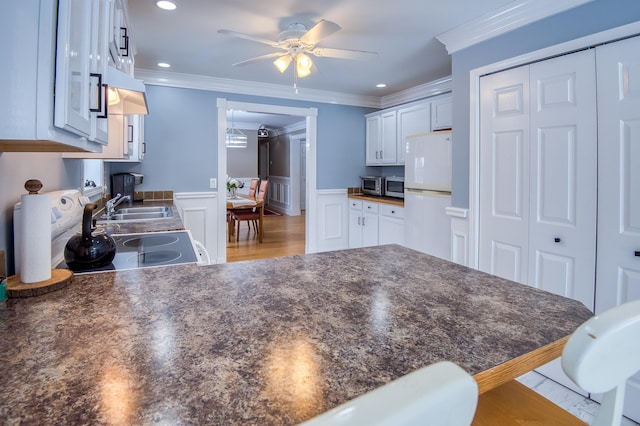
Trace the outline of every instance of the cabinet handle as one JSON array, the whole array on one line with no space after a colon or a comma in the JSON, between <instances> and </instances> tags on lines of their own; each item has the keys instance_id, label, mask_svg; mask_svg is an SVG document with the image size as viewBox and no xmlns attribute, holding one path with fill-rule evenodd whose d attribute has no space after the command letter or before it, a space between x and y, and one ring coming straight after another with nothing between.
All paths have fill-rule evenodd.
<instances>
[{"instance_id":1,"label":"cabinet handle","mask_svg":"<svg viewBox=\"0 0 640 426\"><path fill-rule=\"evenodd\" d=\"M134 130L133 125L128 125L128 143L133 143L133 136Z\"/></svg>"},{"instance_id":2,"label":"cabinet handle","mask_svg":"<svg viewBox=\"0 0 640 426\"><path fill-rule=\"evenodd\" d=\"M380 151L376 151L375 157L376 155L376 161L378 158L378 152Z\"/></svg>"},{"instance_id":3,"label":"cabinet handle","mask_svg":"<svg viewBox=\"0 0 640 426\"><path fill-rule=\"evenodd\" d=\"M395 214L395 210L391 210L391 213L394 214Z\"/></svg>"},{"instance_id":4,"label":"cabinet handle","mask_svg":"<svg viewBox=\"0 0 640 426\"><path fill-rule=\"evenodd\" d=\"M365 217L362 217L362 226L365 226Z\"/></svg>"},{"instance_id":5,"label":"cabinet handle","mask_svg":"<svg viewBox=\"0 0 640 426\"><path fill-rule=\"evenodd\" d=\"M640 249L639 251L635 251L634 253L635 257L640 257Z\"/></svg>"},{"instance_id":6,"label":"cabinet handle","mask_svg":"<svg viewBox=\"0 0 640 426\"><path fill-rule=\"evenodd\" d=\"M104 110L104 115L98 115L98 118L107 118L107 106L108 104L107 99L107 95L108 85L102 83L102 73L90 73L90 78L97 78L98 81L96 86L97 92L97 107L93 108L89 108L89 112L96 112L100 113Z\"/></svg>"},{"instance_id":7,"label":"cabinet handle","mask_svg":"<svg viewBox=\"0 0 640 426\"><path fill-rule=\"evenodd\" d=\"M143 142L142 145L142 152L143 154L146 153L146 143Z\"/></svg>"},{"instance_id":8,"label":"cabinet handle","mask_svg":"<svg viewBox=\"0 0 640 426\"><path fill-rule=\"evenodd\" d=\"M559 243L561 242L561 238L557 237L554 237L554 241L555 243Z\"/></svg>"},{"instance_id":9,"label":"cabinet handle","mask_svg":"<svg viewBox=\"0 0 640 426\"><path fill-rule=\"evenodd\" d=\"M361 225L361 217L358 217L358 225Z\"/></svg>"},{"instance_id":10,"label":"cabinet handle","mask_svg":"<svg viewBox=\"0 0 640 426\"><path fill-rule=\"evenodd\" d=\"M128 30L125 26L120 28L121 32L121 37L124 42L124 47L120 47L120 50L123 57L128 57L129 55L129 41Z\"/></svg>"}]
</instances>

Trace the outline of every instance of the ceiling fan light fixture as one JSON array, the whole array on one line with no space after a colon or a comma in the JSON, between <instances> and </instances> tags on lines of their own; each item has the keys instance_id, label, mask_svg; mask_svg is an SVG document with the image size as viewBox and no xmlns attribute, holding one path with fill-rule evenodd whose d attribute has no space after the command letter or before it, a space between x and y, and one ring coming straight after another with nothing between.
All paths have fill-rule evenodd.
<instances>
[{"instance_id":1,"label":"ceiling fan light fixture","mask_svg":"<svg viewBox=\"0 0 640 426\"><path fill-rule=\"evenodd\" d=\"M292 60L291 56L289 55L284 55L279 57L273 62L276 68L282 73L284 73L288 68Z\"/></svg>"},{"instance_id":2,"label":"ceiling fan light fixture","mask_svg":"<svg viewBox=\"0 0 640 426\"><path fill-rule=\"evenodd\" d=\"M310 57L303 53L299 53L296 58L296 70L298 78L303 78L311 74L311 68L313 64Z\"/></svg>"}]
</instances>

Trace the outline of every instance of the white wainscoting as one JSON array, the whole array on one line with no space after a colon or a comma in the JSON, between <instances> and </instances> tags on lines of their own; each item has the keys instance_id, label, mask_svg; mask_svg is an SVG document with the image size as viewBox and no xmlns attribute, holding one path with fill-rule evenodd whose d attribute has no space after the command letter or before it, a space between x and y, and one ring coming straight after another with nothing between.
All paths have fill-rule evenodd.
<instances>
[{"instance_id":1,"label":"white wainscoting","mask_svg":"<svg viewBox=\"0 0 640 426\"><path fill-rule=\"evenodd\" d=\"M339 250L348 248L348 209L349 207L346 189L338 189L334 190L317 190L317 210L318 214L316 223L318 239L317 244L317 250L321 252L326 251Z\"/></svg>"},{"instance_id":2,"label":"white wainscoting","mask_svg":"<svg viewBox=\"0 0 640 426\"><path fill-rule=\"evenodd\" d=\"M451 258L453 262L468 266L469 266L469 232L468 209L453 207L446 207L446 214L451 217Z\"/></svg>"},{"instance_id":3,"label":"white wainscoting","mask_svg":"<svg viewBox=\"0 0 640 426\"><path fill-rule=\"evenodd\" d=\"M276 211L282 214L291 215L291 177L269 176L269 187L267 193L268 204L269 209Z\"/></svg>"},{"instance_id":4,"label":"white wainscoting","mask_svg":"<svg viewBox=\"0 0 640 426\"><path fill-rule=\"evenodd\" d=\"M200 241L207 250L212 263L217 262L218 254L217 209L217 192L185 192L183 193L174 193L174 203L178 210L181 218L186 229L190 231L194 239Z\"/></svg>"}]
</instances>

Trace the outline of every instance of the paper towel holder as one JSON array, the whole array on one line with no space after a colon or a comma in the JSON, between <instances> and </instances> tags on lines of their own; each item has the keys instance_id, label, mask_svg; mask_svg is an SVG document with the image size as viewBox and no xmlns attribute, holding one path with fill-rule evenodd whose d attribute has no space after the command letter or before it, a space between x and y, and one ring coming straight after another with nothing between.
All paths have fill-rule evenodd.
<instances>
[{"instance_id":1,"label":"paper towel holder","mask_svg":"<svg viewBox=\"0 0 640 426\"><path fill-rule=\"evenodd\" d=\"M70 283L73 276L73 271L62 269L52 269L50 278L46 280L30 283L22 283L19 275L13 275L7 278L6 283L6 293L9 298L18 298L35 296L51 292L65 287ZM41 181L36 179L30 179L25 182L24 187L30 195L35 195L41 190L43 186Z\"/></svg>"}]
</instances>

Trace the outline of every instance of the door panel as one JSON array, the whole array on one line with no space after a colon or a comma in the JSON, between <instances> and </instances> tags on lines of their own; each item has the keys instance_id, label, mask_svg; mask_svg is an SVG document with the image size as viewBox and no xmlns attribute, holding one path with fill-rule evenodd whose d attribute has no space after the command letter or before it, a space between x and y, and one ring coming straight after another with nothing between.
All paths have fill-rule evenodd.
<instances>
[{"instance_id":1,"label":"door panel","mask_svg":"<svg viewBox=\"0 0 640 426\"><path fill-rule=\"evenodd\" d=\"M530 73L531 85L531 196L530 249L539 254L531 257L528 282L541 288L556 290L558 294L579 300L590 309L594 307L597 188L597 143L595 65L595 53L591 50L552 59L531 65Z\"/></svg>"},{"instance_id":2,"label":"door panel","mask_svg":"<svg viewBox=\"0 0 640 426\"><path fill-rule=\"evenodd\" d=\"M506 278L519 282L526 282L528 264L529 184L529 154L528 150L529 128L529 74L528 65L482 78L480 85L481 95L480 188L479 269Z\"/></svg>"},{"instance_id":3,"label":"door panel","mask_svg":"<svg viewBox=\"0 0 640 426\"><path fill-rule=\"evenodd\" d=\"M598 126L599 148L598 186L599 190L598 209L598 229L596 314L625 302L640 299L640 256L635 256L635 252L640 250L640 89L640 38L636 37L596 48L598 81ZM627 382L624 414L640 423L640 379L638 374Z\"/></svg>"}]
</instances>

